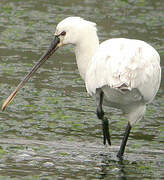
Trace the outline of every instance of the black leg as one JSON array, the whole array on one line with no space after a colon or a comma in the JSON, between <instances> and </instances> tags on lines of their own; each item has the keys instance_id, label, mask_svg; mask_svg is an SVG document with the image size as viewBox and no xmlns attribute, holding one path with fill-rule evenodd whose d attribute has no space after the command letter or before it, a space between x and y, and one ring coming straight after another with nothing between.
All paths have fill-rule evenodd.
<instances>
[{"instance_id":1,"label":"black leg","mask_svg":"<svg viewBox=\"0 0 164 180\"><path fill-rule=\"evenodd\" d=\"M117 155L118 158L122 159L124 152L127 141L130 133L131 127L130 123L128 122L125 132L124 137L123 137L121 145L119 151Z\"/></svg>"},{"instance_id":2,"label":"black leg","mask_svg":"<svg viewBox=\"0 0 164 180\"><path fill-rule=\"evenodd\" d=\"M99 91L98 93L97 91L97 103L98 101L97 108L97 117L102 120L102 124L103 136L103 142L105 146L106 143L106 139L108 143L110 145L111 145L110 136L109 130L109 126L108 119L104 117L104 112L102 108L104 94L103 91Z\"/></svg>"},{"instance_id":3,"label":"black leg","mask_svg":"<svg viewBox=\"0 0 164 180\"><path fill-rule=\"evenodd\" d=\"M108 120L105 116L102 121L103 135L104 139L103 137L104 141L103 139L104 146L106 143L106 139L108 143L110 146L111 144L110 136L109 129L109 125Z\"/></svg>"}]
</instances>

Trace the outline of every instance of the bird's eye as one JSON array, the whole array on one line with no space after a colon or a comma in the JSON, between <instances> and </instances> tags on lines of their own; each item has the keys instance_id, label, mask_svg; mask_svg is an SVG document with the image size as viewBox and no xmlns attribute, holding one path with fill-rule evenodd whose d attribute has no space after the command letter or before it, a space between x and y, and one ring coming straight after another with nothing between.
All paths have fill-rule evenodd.
<instances>
[{"instance_id":1,"label":"bird's eye","mask_svg":"<svg viewBox=\"0 0 164 180\"><path fill-rule=\"evenodd\" d=\"M60 35L65 36L66 34L66 32L64 30L63 33L62 31Z\"/></svg>"}]
</instances>

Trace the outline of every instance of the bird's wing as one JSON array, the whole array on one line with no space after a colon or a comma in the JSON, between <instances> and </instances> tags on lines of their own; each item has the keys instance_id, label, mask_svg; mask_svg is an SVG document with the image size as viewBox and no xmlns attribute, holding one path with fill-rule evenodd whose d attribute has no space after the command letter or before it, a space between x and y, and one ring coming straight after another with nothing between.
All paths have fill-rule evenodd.
<instances>
[{"instance_id":1,"label":"bird's wing","mask_svg":"<svg viewBox=\"0 0 164 180\"><path fill-rule=\"evenodd\" d=\"M103 42L93 57L88 69L86 76L86 85L87 91L91 94L95 93L96 89L107 85L112 88L122 89L126 89L130 90L136 88L140 90L141 94L145 92L145 88L154 88L152 91L150 96L154 96L152 95L153 91L155 94L159 87L160 81L160 59L159 55L155 49L143 41L126 39L120 38L116 38L118 39L113 39Z\"/></svg>"}]
</instances>

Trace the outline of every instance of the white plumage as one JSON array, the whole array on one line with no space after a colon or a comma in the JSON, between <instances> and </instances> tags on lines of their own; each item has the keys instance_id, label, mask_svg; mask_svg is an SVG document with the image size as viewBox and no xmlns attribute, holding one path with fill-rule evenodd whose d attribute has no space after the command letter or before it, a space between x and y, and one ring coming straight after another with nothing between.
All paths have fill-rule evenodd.
<instances>
[{"instance_id":1,"label":"white plumage","mask_svg":"<svg viewBox=\"0 0 164 180\"><path fill-rule=\"evenodd\" d=\"M106 102L105 105L122 109L125 112L130 114L137 110L137 105L139 109L138 112L142 114L138 117L142 117L145 109L145 105L151 102L155 96L159 88L161 77L160 59L159 55L155 49L148 44L143 41L139 40L128 39L122 38L117 38L108 40L100 44L100 45L89 64L88 69L86 75L86 86L88 93L92 95L96 93L96 88L103 88L105 95L104 101ZM132 123L140 119L140 118L133 116L128 120Z\"/></svg>"},{"instance_id":2,"label":"white plumage","mask_svg":"<svg viewBox=\"0 0 164 180\"><path fill-rule=\"evenodd\" d=\"M108 120L104 116L102 104L107 106L121 109L127 116L128 122L122 142L117 156L120 158L122 157L132 125L143 117L146 109L146 104L150 103L154 98L160 86L161 76L160 57L157 51L151 46L144 41L131 39L119 38L112 39L105 41L99 45L99 42L97 34L96 24L82 19L78 17L68 17L58 24L55 34L57 36L63 32L67 32L65 36L60 38L60 45L71 44L75 44L75 52L77 64L80 74L85 82L87 91L91 95L96 94L97 106L97 117L102 120L103 130L104 144L106 144L106 139L110 145L111 144L108 124Z\"/></svg>"},{"instance_id":3,"label":"white plumage","mask_svg":"<svg viewBox=\"0 0 164 180\"><path fill-rule=\"evenodd\" d=\"M127 89L131 90L137 88L141 93L144 97L145 101L148 102L152 100L156 93L159 87L160 77L160 59L159 55L155 49L148 44L143 41L139 40L128 39L122 38L118 38L114 39L111 39L101 43L97 51L94 55L90 63L87 72L86 79L86 84L87 90L89 94L94 94L97 88L107 85L113 88L119 88L125 84ZM145 92L146 89L146 94Z\"/></svg>"},{"instance_id":4,"label":"white plumage","mask_svg":"<svg viewBox=\"0 0 164 180\"><path fill-rule=\"evenodd\" d=\"M80 74L85 82L87 91L91 95L96 95L97 107L97 117L102 120L103 134L104 144L106 144L106 140L110 146L111 144L109 131L108 120L104 116L102 105L121 109L127 116L128 123L117 155L120 159L123 156L125 148L132 125L143 117L146 109L146 104L150 103L154 98L160 86L161 76L160 57L157 51L151 46L144 41L131 39L119 38L111 39L99 44L97 33L96 24L78 17L69 17L59 23L56 30L55 35L60 37L59 47L66 44L75 44L75 52L77 64ZM64 32L65 36L59 36Z\"/></svg>"},{"instance_id":5,"label":"white plumage","mask_svg":"<svg viewBox=\"0 0 164 180\"><path fill-rule=\"evenodd\" d=\"M104 42L99 45L99 40L97 34L96 24L78 17L69 17L60 22L57 26L55 33L55 37L46 53L41 58L24 79L7 99L2 106L3 111L13 99L17 93L34 73L53 53L58 48L67 44L75 44L75 52L78 69L80 74L85 81L87 90L90 95L96 94L97 108L97 117L102 120L103 134L104 144L106 144L106 140L110 146L111 145L108 122L107 118L104 115L102 105L121 109L123 111L127 114L128 123L125 132L119 151L117 155L120 159L123 155L124 151L131 128L134 123L142 118L146 109L146 105L152 101L156 94L159 88L161 79L161 75L160 58L158 52L151 46L144 41L121 38L110 39Z\"/></svg>"}]
</instances>

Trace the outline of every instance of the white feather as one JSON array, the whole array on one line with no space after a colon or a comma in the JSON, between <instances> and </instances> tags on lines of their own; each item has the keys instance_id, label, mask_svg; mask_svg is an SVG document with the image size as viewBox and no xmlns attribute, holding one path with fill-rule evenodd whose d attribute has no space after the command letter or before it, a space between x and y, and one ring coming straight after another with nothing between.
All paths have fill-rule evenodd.
<instances>
[{"instance_id":1,"label":"white feather","mask_svg":"<svg viewBox=\"0 0 164 180\"><path fill-rule=\"evenodd\" d=\"M97 88L100 88L106 85L110 87L110 88L121 89L121 85L130 90L137 88L141 94L146 102L148 102L152 100L157 92L159 87L161 76L160 78L161 73L160 66L160 59L159 55L155 49L148 44L142 41L138 40L127 39L121 38L111 39L104 42L100 44L99 48L93 57L89 65L89 68L87 72L85 81L87 90L90 95L94 94Z\"/></svg>"},{"instance_id":2,"label":"white feather","mask_svg":"<svg viewBox=\"0 0 164 180\"><path fill-rule=\"evenodd\" d=\"M66 36L61 38L60 41L61 45L68 44L75 44L75 52L77 64L80 74L85 81L87 90L90 95L96 94L98 97L98 90L101 89L104 93L104 97L103 104L107 106L112 107L118 108L126 112L128 117L128 121L132 124L143 117L146 108L146 104L151 102L155 96L158 90L160 85L161 77L160 58L158 52L151 46L144 41L120 38L111 39L99 44L99 40L97 34L96 24L78 17L70 17L65 19L59 23L56 30L55 35L59 35L62 31L66 31Z\"/></svg>"}]
</instances>

